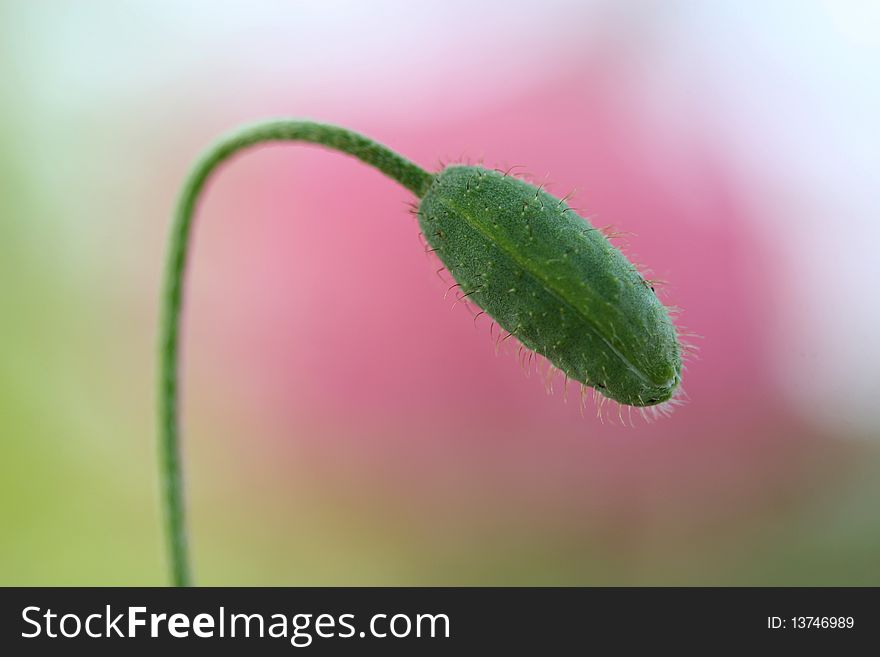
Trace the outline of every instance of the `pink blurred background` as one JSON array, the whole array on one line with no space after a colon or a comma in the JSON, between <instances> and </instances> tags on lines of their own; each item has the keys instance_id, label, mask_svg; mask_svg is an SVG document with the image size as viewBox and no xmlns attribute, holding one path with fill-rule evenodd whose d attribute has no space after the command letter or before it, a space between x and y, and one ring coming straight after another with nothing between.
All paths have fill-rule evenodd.
<instances>
[{"instance_id":1,"label":"pink blurred background","mask_svg":"<svg viewBox=\"0 0 880 657\"><path fill-rule=\"evenodd\" d=\"M310 147L274 146L244 154L216 175L197 218L186 318L185 452L197 577L210 584L878 584L878 371L876 280L878 113L877 35L863 27L878 11L861 3L402 3L4 3L2 69L14 83L0 161L18 187L8 199L9 270L26 284L7 288L6 389L6 500L1 548L3 583L160 583L164 572L154 478L154 355L158 286L171 207L195 155L221 131L265 116L303 116L350 127L392 147L429 169L468 158L504 168L517 164L559 196L577 190L571 202L596 223L632 233L618 244L665 284L661 292L701 349L684 376L690 402L668 419L632 427L578 413L577 395L546 394L540 375L525 376L510 343L497 355L488 327L450 297L421 246L408 192L351 159Z\"/></svg>"}]
</instances>

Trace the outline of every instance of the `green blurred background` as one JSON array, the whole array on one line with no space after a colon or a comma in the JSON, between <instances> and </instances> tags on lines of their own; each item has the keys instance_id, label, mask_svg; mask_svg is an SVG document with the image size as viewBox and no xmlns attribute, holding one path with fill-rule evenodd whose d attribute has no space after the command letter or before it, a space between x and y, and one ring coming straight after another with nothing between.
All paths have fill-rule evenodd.
<instances>
[{"instance_id":1,"label":"green blurred background","mask_svg":"<svg viewBox=\"0 0 880 657\"><path fill-rule=\"evenodd\" d=\"M560 196L578 186L576 205L634 234L627 248L669 283L667 300L680 306L702 352L684 379L692 401L669 420L628 428L600 422L520 371L515 352L495 358L489 332L449 299L420 247L404 191L339 156L308 149L270 149L242 158L222 172L201 208L187 310L185 450L196 578L203 584L311 585L376 584L880 584L880 432L876 294L879 85L871 3L514 2L450 3L260 2L5 2L0 12L0 585L153 585L167 582L156 479L154 372L158 291L169 214L180 182L199 149L232 125L271 115L309 116L350 126L394 147L426 167L467 156L501 166L523 164Z\"/></svg>"}]
</instances>

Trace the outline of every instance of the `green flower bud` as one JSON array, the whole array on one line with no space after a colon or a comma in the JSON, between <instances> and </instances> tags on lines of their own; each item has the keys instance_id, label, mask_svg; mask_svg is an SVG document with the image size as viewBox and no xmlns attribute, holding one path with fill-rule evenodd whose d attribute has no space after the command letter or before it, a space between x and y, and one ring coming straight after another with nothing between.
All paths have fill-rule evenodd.
<instances>
[{"instance_id":1,"label":"green flower bud","mask_svg":"<svg viewBox=\"0 0 880 657\"><path fill-rule=\"evenodd\" d=\"M560 199L522 180L480 167L451 165L436 175L418 209L419 220L424 237L467 296L526 347L543 356L566 375L623 404L641 407L659 404L670 399L681 381L681 349L671 316L637 268L595 228Z\"/></svg>"}]
</instances>

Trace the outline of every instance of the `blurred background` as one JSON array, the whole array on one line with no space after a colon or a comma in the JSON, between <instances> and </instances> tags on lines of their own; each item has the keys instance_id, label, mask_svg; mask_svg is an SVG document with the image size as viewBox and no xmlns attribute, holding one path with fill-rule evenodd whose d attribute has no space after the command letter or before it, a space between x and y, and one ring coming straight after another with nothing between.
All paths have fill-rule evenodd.
<instances>
[{"instance_id":1,"label":"blurred background","mask_svg":"<svg viewBox=\"0 0 880 657\"><path fill-rule=\"evenodd\" d=\"M182 179L197 153L224 130L264 117L287 115L338 123L372 136L429 169L468 158L504 168L517 164L559 196L577 189L571 205L629 235L617 243L664 284L661 299L683 308L680 324L701 337L683 382L691 400L666 420L621 427L614 413L603 423L520 368L515 345L496 351L488 327L451 298L422 247L406 190L352 159L311 147L273 146L245 153L216 174L197 216L185 328L185 461L196 578L200 584L354 585L725 585L880 584L880 304L876 303L880 152L880 4L873 2L559 2L356 2L6 1L0 8L0 585L117 585L167 582L156 474L154 385L158 291L171 210Z\"/></svg>"}]
</instances>

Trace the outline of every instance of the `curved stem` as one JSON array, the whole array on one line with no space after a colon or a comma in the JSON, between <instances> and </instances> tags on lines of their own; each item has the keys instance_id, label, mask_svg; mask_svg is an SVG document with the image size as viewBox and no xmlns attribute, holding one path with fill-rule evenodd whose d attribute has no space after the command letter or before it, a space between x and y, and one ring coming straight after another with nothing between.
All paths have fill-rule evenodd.
<instances>
[{"instance_id":1,"label":"curved stem","mask_svg":"<svg viewBox=\"0 0 880 657\"><path fill-rule=\"evenodd\" d=\"M184 276L193 215L205 183L216 168L238 152L251 146L268 142L299 141L321 145L351 155L376 168L421 198L431 184L432 176L421 168L385 147L363 136L340 127L300 120L278 119L247 126L227 135L206 150L191 169L179 196L169 241L161 303L159 395L159 463L172 581L175 586L187 586L191 584L187 542L179 440L179 365L179 338Z\"/></svg>"}]
</instances>

